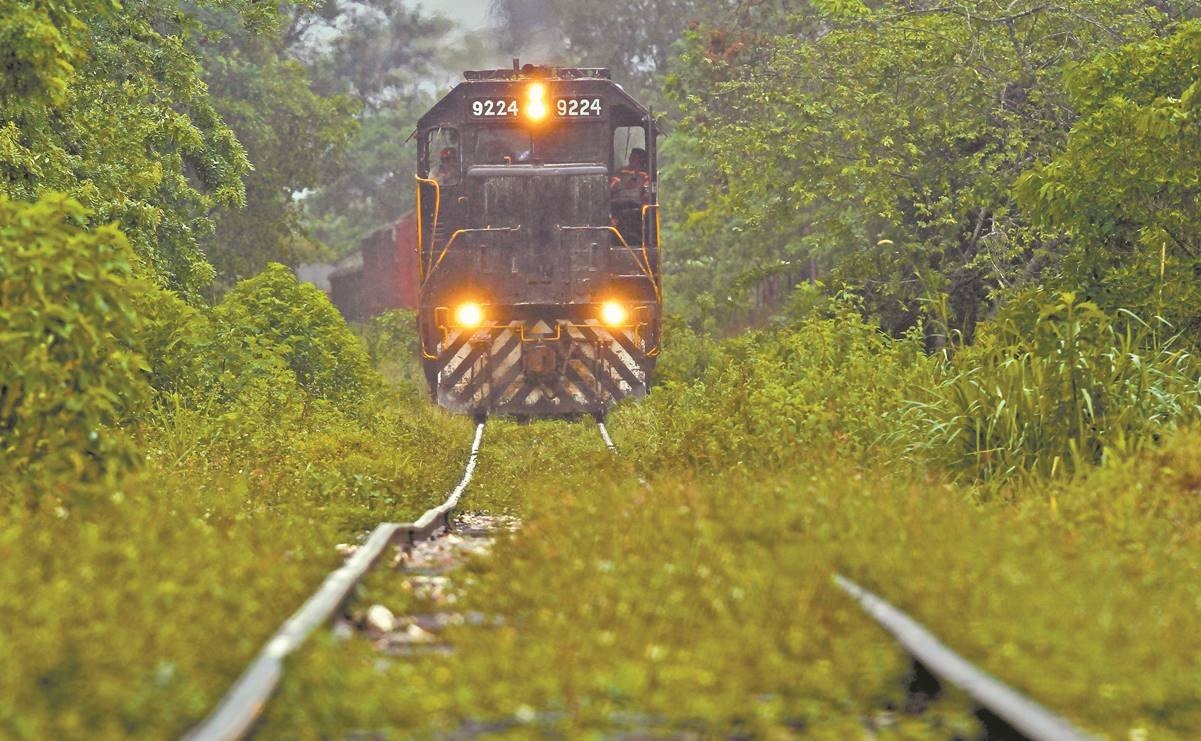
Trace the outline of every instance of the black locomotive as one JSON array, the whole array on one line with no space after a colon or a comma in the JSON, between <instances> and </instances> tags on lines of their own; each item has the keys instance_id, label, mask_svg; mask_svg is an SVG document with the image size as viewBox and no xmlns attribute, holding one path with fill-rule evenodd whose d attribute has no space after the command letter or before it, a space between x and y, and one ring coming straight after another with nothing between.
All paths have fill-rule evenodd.
<instances>
[{"instance_id":1,"label":"black locomotive","mask_svg":"<svg viewBox=\"0 0 1201 741\"><path fill-rule=\"evenodd\" d=\"M418 186L419 328L425 373L434 397L447 409L479 416L494 413L534 417L589 413L600 416L619 398L645 395L660 347L661 293L656 158L658 128L651 112L622 90L604 69L562 68L514 65L514 69L471 71L418 122Z\"/></svg>"}]
</instances>

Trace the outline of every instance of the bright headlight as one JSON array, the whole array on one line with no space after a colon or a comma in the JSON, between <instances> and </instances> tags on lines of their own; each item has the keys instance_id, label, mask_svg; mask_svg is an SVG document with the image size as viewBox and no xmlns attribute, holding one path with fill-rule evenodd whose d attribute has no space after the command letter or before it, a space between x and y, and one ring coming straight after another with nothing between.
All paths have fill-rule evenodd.
<instances>
[{"instance_id":1,"label":"bright headlight","mask_svg":"<svg viewBox=\"0 0 1201 741\"><path fill-rule=\"evenodd\" d=\"M468 329L478 328L482 323L483 319L483 312L482 308L478 303L468 302L459 305L455 311L455 321L458 326Z\"/></svg>"},{"instance_id":2,"label":"bright headlight","mask_svg":"<svg viewBox=\"0 0 1201 741\"><path fill-rule=\"evenodd\" d=\"M546 87L543 83L535 82L530 85L527 89L527 103L525 109L526 114L532 121L539 121L546 117L548 111L548 107L546 103Z\"/></svg>"},{"instance_id":3,"label":"bright headlight","mask_svg":"<svg viewBox=\"0 0 1201 741\"><path fill-rule=\"evenodd\" d=\"M601 318L604 323L609 326L620 326L626 323L628 316L628 310L620 303L611 301L603 304L601 308Z\"/></svg>"}]
</instances>

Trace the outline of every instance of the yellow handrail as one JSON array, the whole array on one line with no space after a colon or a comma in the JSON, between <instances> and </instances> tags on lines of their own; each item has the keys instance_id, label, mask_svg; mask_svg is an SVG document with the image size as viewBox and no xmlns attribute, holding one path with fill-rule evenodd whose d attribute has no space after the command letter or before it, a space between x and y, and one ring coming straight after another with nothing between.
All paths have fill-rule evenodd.
<instances>
[{"instance_id":1,"label":"yellow handrail","mask_svg":"<svg viewBox=\"0 0 1201 741\"><path fill-rule=\"evenodd\" d=\"M642 240L642 248L643 256L648 267L650 266L649 255L647 251L646 224L646 215L649 210L653 209L655 213L655 245L659 248L659 215L660 213L658 204L645 204L641 210ZM655 294L658 296L658 287ZM656 280L656 287L659 282Z\"/></svg>"},{"instance_id":2,"label":"yellow handrail","mask_svg":"<svg viewBox=\"0 0 1201 741\"><path fill-rule=\"evenodd\" d=\"M639 259L637 252L629 245L616 227L610 226L558 226L558 230L592 230L607 231L615 235L622 246L628 251L651 284L656 294L656 300L661 302L660 290L654 272L649 263L649 257L644 246L642 251L645 261Z\"/></svg>"},{"instance_id":3,"label":"yellow handrail","mask_svg":"<svg viewBox=\"0 0 1201 741\"><path fill-rule=\"evenodd\" d=\"M433 241L436 237L436 232L440 211L440 185L436 180L415 176L418 183L416 200L418 231L417 247L419 264L419 274L424 285L425 276L423 254L423 237L421 225L422 220L421 201L421 183L433 185L435 192L435 205L431 228L431 254L433 249Z\"/></svg>"},{"instance_id":4,"label":"yellow handrail","mask_svg":"<svg viewBox=\"0 0 1201 741\"><path fill-rule=\"evenodd\" d=\"M514 227L492 227L460 229L455 231L442 249L437 259L431 267L428 273L423 277L422 288L426 284L440 265L443 259L459 235L467 233L488 232L513 232L521 230L521 224Z\"/></svg>"},{"instance_id":5,"label":"yellow handrail","mask_svg":"<svg viewBox=\"0 0 1201 741\"><path fill-rule=\"evenodd\" d=\"M422 254L423 237L422 224L422 200L420 182L416 186L416 199L415 197L416 211L417 231L416 248L419 272L419 280L424 279L424 270Z\"/></svg>"}]
</instances>

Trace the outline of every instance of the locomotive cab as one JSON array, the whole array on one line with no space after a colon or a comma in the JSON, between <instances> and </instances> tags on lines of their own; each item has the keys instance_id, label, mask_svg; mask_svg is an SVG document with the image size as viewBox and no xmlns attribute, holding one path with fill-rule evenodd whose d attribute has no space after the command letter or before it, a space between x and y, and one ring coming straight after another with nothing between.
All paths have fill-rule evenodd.
<instances>
[{"instance_id":1,"label":"locomotive cab","mask_svg":"<svg viewBox=\"0 0 1201 741\"><path fill-rule=\"evenodd\" d=\"M526 417L605 412L617 399L645 395L659 348L661 286L655 161L657 128L652 115L598 69L527 67L521 69L472 72L418 122L418 240L420 287L419 330L427 379L437 402L450 409L472 414L507 413ZM631 173L631 155L646 169Z\"/></svg>"}]
</instances>

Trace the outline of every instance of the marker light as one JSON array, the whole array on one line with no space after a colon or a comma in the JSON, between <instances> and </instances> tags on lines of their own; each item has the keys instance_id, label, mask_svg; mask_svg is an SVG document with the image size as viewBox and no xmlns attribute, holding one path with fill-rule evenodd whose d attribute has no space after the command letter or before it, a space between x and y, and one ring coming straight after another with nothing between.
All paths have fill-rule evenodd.
<instances>
[{"instance_id":1,"label":"marker light","mask_svg":"<svg viewBox=\"0 0 1201 741\"><path fill-rule=\"evenodd\" d=\"M479 304L468 302L458 306L455 311L455 323L461 327L468 329L473 329L478 327L482 324L483 318L483 310Z\"/></svg>"},{"instance_id":2,"label":"marker light","mask_svg":"<svg viewBox=\"0 0 1201 741\"><path fill-rule=\"evenodd\" d=\"M546 102L546 87L543 83L535 82L530 85L527 89L527 104L525 108L525 112L530 119L534 121L540 121L548 114L548 108Z\"/></svg>"},{"instance_id":3,"label":"marker light","mask_svg":"<svg viewBox=\"0 0 1201 741\"><path fill-rule=\"evenodd\" d=\"M601 308L601 319L606 325L613 326L619 326L625 324L628 317L628 313L626 309L622 304L615 302L605 302Z\"/></svg>"}]
</instances>

